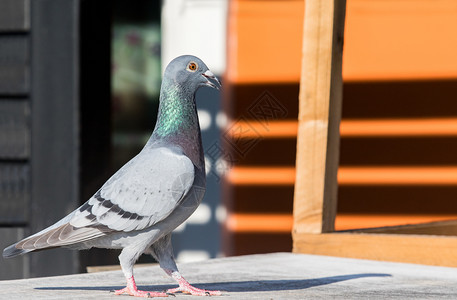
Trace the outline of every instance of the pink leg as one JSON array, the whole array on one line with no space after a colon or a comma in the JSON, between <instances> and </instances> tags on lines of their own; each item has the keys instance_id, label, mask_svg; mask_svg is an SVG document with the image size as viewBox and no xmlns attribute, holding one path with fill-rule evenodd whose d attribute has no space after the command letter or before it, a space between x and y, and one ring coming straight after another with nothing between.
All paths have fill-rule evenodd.
<instances>
[{"instance_id":1,"label":"pink leg","mask_svg":"<svg viewBox=\"0 0 457 300\"><path fill-rule=\"evenodd\" d=\"M127 285L124 289L114 291L115 295L120 295L125 293L130 295L132 296L148 298L155 297L168 297L167 293L162 292L158 292L144 291L138 290L133 276L127 279Z\"/></svg>"},{"instance_id":2,"label":"pink leg","mask_svg":"<svg viewBox=\"0 0 457 300\"><path fill-rule=\"evenodd\" d=\"M176 272L172 272L171 270L165 270L167 273L169 275L177 281L179 285L179 287L167 290L167 293L169 293L173 294L177 292L180 292L197 296L218 296L222 294L221 291L213 291L201 289L195 287L189 284L189 282L182 277L179 272L175 271Z\"/></svg>"}]
</instances>

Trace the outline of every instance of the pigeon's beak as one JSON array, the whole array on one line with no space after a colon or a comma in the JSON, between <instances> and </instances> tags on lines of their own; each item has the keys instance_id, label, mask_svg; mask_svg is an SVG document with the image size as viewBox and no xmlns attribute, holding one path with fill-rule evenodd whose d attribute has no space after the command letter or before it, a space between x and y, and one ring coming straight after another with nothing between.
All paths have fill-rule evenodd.
<instances>
[{"instance_id":1,"label":"pigeon's beak","mask_svg":"<svg viewBox=\"0 0 457 300\"><path fill-rule=\"evenodd\" d=\"M206 78L207 81L203 84L205 85L218 90L221 88L221 84L220 82L214 74L209 70L208 70L201 74ZM217 84L217 85L215 84L216 82Z\"/></svg>"}]
</instances>

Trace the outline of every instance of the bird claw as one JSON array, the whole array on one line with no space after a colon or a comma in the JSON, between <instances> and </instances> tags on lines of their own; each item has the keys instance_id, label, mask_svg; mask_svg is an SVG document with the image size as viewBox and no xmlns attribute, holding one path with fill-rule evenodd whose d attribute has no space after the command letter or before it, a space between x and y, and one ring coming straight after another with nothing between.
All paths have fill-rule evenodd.
<instances>
[{"instance_id":1,"label":"bird claw","mask_svg":"<svg viewBox=\"0 0 457 300\"><path fill-rule=\"evenodd\" d=\"M175 288L167 290L167 294L173 294L177 292L180 292L196 296L218 296L222 295L221 291L213 291L201 289L195 287L190 285L184 285L177 288Z\"/></svg>"},{"instance_id":2,"label":"bird claw","mask_svg":"<svg viewBox=\"0 0 457 300\"><path fill-rule=\"evenodd\" d=\"M127 279L127 285L125 288L118 290L114 290L114 294L117 295L127 294L131 296L147 298L158 297L168 297L167 293L163 292L145 291L138 290L134 279L132 275L131 277Z\"/></svg>"},{"instance_id":3,"label":"bird claw","mask_svg":"<svg viewBox=\"0 0 457 300\"><path fill-rule=\"evenodd\" d=\"M125 288L118 290L111 291L116 295L128 294L128 295L132 296L145 298L162 297L168 297L168 294L163 292L159 292L143 291L135 289L130 289L129 287L125 287Z\"/></svg>"}]
</instances>

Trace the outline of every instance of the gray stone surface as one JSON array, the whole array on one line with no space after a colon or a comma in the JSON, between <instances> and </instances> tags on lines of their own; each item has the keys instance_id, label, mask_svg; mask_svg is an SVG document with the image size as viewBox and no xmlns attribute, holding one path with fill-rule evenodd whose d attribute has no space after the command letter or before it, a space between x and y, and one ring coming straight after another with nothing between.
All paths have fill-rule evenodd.
<instances>
[{"instance_id":1,"label":"gray stone surface","mask_svg":"<svg viewBox=\"0 0 457 300\"><path fill-rule=\"evenodd\" d=\"M180 268L184 276L198 287L224 290L224 295L215 298L220 299L381 299L457 299L457 268L450 268L361 260L286 253L275 253L271 254L243 256L215 259L199 263L180 264ZM125 279L120 271L19 280L0 281L0 299L117 299L121 296L111 295L110 290L123 288ZM135 275L139 289L162 290L176 286L157 266L135 269ZM189 295L177 294L177 299L192 299ZM123 297L119 299L130 299Z\"/></svg>"}]
</instances>

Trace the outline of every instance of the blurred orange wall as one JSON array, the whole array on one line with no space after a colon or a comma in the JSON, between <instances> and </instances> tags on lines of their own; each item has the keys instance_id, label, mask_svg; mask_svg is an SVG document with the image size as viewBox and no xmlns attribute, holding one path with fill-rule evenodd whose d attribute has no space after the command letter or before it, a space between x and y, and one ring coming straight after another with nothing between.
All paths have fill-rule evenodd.
<instances>
[{"instance_id":1,"label":"blurred orange wall","mask_svg":"<svg viewBox=\"0 0 457 300\"><path fill-rule=\"evenodd\" d=\"M343 77L345 81L408 79L434 79L457 78L457 1L451 0L348 0L347 5L345 35L345 42L343 54Z\"/></svg>"},{"instance_id":2,"label":"blurred orange wall","mask_svg":"<svg viewBox=\"0 0 457 300\"><path fill-rule=\"evenodd\" d=\"M241 1L230 1L228 27L228 61L226 75L226 80L235 83L295 82L299 81L301 65L301 55L304 8L304 1L300 0L260 1Z\"/></svg>"},{"instance_id":3,"label":"blurred orange wall","mask_svg":"<svg viewBox=\"0 0 457 300\"><path fill-rule=\"evenodd\" d=\"M457 49L457 0L348 0L347 4L343 66L343 77L345 81L408 79L453 78L457 77L457 61L455 49ZM235 83L278 82L298 82L300 77L304 1L297 0L279 1L256 1L240 0L231 2L229 10L229 27L227 79Z\"/></svg>"}]
</instances>

